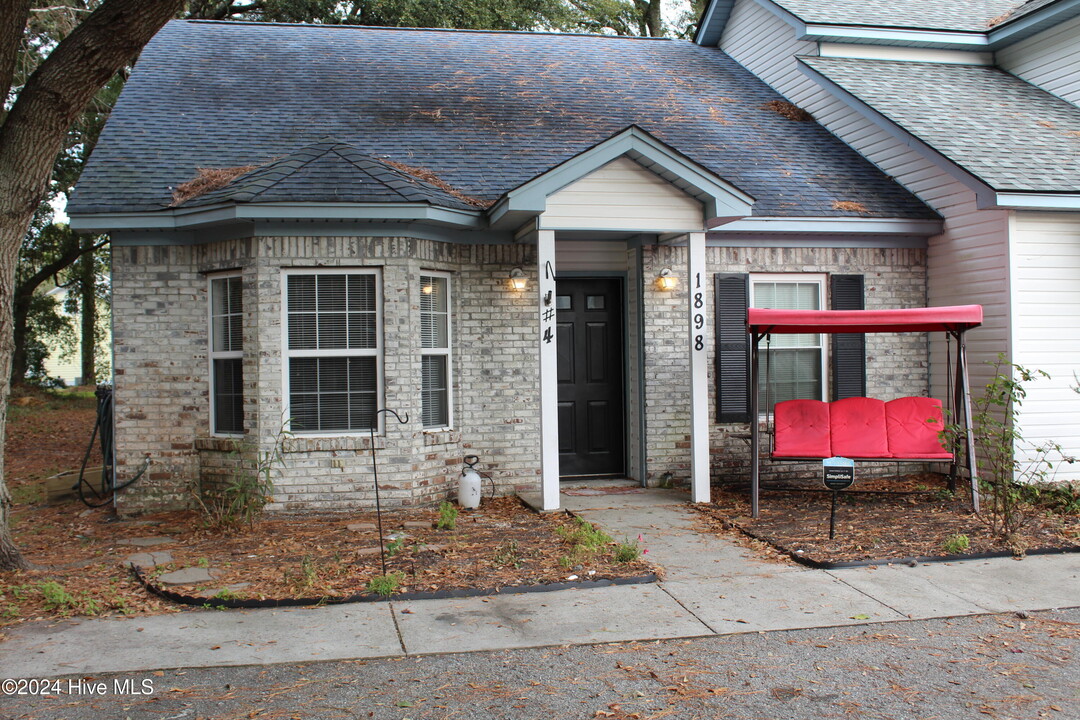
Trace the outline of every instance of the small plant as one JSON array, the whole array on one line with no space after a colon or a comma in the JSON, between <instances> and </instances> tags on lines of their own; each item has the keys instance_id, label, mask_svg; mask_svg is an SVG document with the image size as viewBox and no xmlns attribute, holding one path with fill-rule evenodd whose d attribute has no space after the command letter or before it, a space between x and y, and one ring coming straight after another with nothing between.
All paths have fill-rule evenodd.
<instances>
[{"instance_id":1,"label":"small plant","mask_svg":"<svg viewBox=\"0 0 1080 720\"><path fill-rule=\"evenodd\" d=\"M951 555L959 554L967 551L970 547L970 541L966 534L955 534L946 538L942 545L943 550L946 554Z\"/></svg>"},{"instance_id":2,"label":"small plant","mask_svg":"<svg viewBox=\"0 0 1080 720\"><path fill-rule=\"evenodd\" d=\"M457 518L459 514L459 509L454 505L447 501L443 501L439 507L439 518L436 525L437 529L444 530L455 530Z\"/></svg>"},{"instance_id":3,"label":"small plant","mask_svg":"<svg viewBox=\"0 0 1080 720\"><path fill-rule=\"evenodd\" d=\"M218 530L233 531L244 525L252 527L266 505L272 501L274 487L273 476L276 469L284 460L284 440L291 435L283 423L275 438L273 448L266 450L260 450L255 440L235 440L228 455L232 471L231 477L222 488L201 494L196 493L195 499L205 515L208 525Z\"/></svg>"},{"instance_id":4,"label":"small plant","mask_svg":"<svg viewBox=\"0 0 1080 720\"><path fill-rule=\"evenodd\" d=\"M641 555L641 548L636 540L624 540L624 541L616 545L614 554L614 558L617 562L624 563L629 563L638 560Z\"/></svg>"},{"instance_id":5,"label":"small plant","mask_svg":"<svg viewBox=\"0 0 1080 720\"><path fill-rule=\"evenodd\" d=\"M304 556L301 561L300 570L302 583L304 588L310 588L314 587L318 580L318 572L316 564L310 556Z\"/></svg>"},{"instance_id":6,"label":"small plant","mask_svg":"<svg viewBox=\"0 0 1080 720\"><path fill-rule=\"evenodd\" d=\"M568 570L572 568L573 564L573 559L568 555L564 555L559 558L558 562L561 568Z\"/></svg>"},{"instance_id":7,"label":"small plant","mask_svg":"<svg viewBox=\"0 0 1080 720\"><path fill-rule=\"evenodd\" d=\"M399 588L403 581L405 576L401 571L395 571L386 574L372 577L367 584L366 588L368 593L374 594L384 597L389 597Z\"/></svg>"},{"instance_id":8,"label":"small plant","mask_svg":"<svg viewBox=\"0 0 1080 720\"><path fill-rule=\"evenodd\" d=\"M520 568L522 564L518 544L516 540L510 540L509 542L501 544L496 550L493 557L494 562L498 565L503 566L512 566L515 568Z\"/></svg>"},{"instance_id":9,"label":"small plant","mask_svg":"<svg viewBox=\"0 0 1080 720\"><path fill-rule=\"evenodd\" d=\"M45 609L58 611L62 613L68 613L76 610L76 600L60 584L54 581L47 581L39 584L39 589L44 600L45 605Z\"/></svg>"},{"instance_id":10,"label":"small plant","mask_svg":"<svg viewBox=\"0 0 1080 720\"><path fill-rule=\"evenodd\" d=\"M944 502L952 501L956 497L955 493L947 488L938 488L933 494L933 496L936 500Z\"/></svg>"},{"instance_id":11,"label":"small plant","mask_svg":"<svg viewBox=\"0 0 1080 720\"><path fill-rule=\"evenodd\" d=\"M406 544L406 540L405 536L399 536L394 538L385 546L385 550L388 557L392 557L394 556L403 550Z\"/></svg>"},{"instance_id":12,"label":"small plant","mask_svg":"<svg viewBox=\"0 0 1080 720\"><path fill-rule=\"evenodd\" d=\"M196 565L201 568L209 568L209 561L206 557L201 557L196 560Z\"/></svg>"},{"instance_id":13,"label":"small plant","mask_svg":"<svg viewBox=\"0 0 1080 720\"><path fill-rule=\"evenodd\" d=\"M229 588L223 588L214 595L214 599L229 601L241 599L241 594Z\"/></svg>"}]
</instances>

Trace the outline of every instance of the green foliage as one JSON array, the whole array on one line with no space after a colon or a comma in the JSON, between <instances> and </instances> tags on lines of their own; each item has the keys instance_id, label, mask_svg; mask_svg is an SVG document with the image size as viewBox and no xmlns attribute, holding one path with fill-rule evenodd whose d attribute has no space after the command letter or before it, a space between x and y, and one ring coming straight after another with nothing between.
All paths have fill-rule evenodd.
<instances>
[{"instance_id":1,"label":"green foliage","mask_svg":"<svg viewBox=\"0 0 1080 720\"><path fill-rule=\"evenodd\" d=\"M973 429L982 506L980 515L993 534L1021 555L1026 549L1018 533L1031 518L1033 508L1025 499L1025 486L1046 484L1053 476L1055 463L1073 460L1064 456L1060 444L1050 441L1035 444L1025 440L1019 423L1020 409L1027 394L1026 385L1040 378L1050 379L1047 373L1008 362L1002 352L992 365L993 377L984 389L983 395L972 402ZM964 441L964 430L959 423L949 422L942 433L947 446L961 447Z\"/></svg>"},{"instance_id":2,"label":"green foliage","mask_svg":"<svg viewBox=\"0 0 1080 720\"><path fill-rule=\"evenodd\" d=\"M456 521L459 514L458 507L447 501L443 501L439 507L439 518L436 525L437 529L453 530L456 526Z\"/></svg>"},{"instance_id":3,"label":"green foliage","mask_svg":"<svg viewBox=\"0 0 1080 720\"><path fill-rule=\"evenodd\" d=\"M522 564L522 559L520 555L520 550L516 540L510 540L509 542L501 544L496 550L493 557L495 564L501 566L511 566L515 568L520 568Z\"/></svg>"},{"instance_id":4,"label":"green foliage","mask_svg":"<svg viewBox=\"0 0 1080 720\"><path fill-rule=\"evenodd\" d=\"M406 544L406 539L404 536L400 536L393 539L385 545L385 550L388 557L392 557L394 556L403 550Z\"/></svg>"},{"instance_id":5,"label":"green foliage","mask_svg":"<svg viewBox=\"0 0 1080 720\"><path fill-rule=\"evenodd\" d=\"M405 577L404 573L397 571L372 577L366 586L367 592L384 597L389 597L400 587Z\"/></svg>"},{"instance_id":6,"label":"green foliage","mask_svg":"<svg viewBox=\"0 0 1080 720\"><path fill-rule=\"evenodd\" d=\"M229 458L233 470L230 478L223 488L209 491L194 498L202 510L207 524L214 529L225 531L237 530L244 525L252 527L268 503L272 501L274 485L272 476L283 461L283 442L290 434L283 426L275 438L273 447L267 450L259 450L252 440L235 440Z\"/></svg>"},{"instance_id":7,"label":"green foliage","mask_svg":"<svg viewBox=\"0 0 1080 720\"><path fill-rule=\"evenodd\" d=\"M237 592L229 588L223 588L214 595L214 599L226 601L237 600L242 598L242 593Z\"/></svg>"},{"instance_id":8,"label":"green foliage","mask_svg":"<svg viewBox=\"0 0 1080 720\"><path fill-rule=\"evenodd\" d=\"M558 536L571 545L570 564L589 558L599 550L612 544L613 540L610 536L593 526L582 518L575 518L572 527L560 526L555 531Z\"/></svg>"},{"instance_id":9,"label":"green foliage","mask_svg":"<svg viewBox=\"0 0 1080 720\"><path fill-rule=\"evenodd\" d=\"M939 488L934 491L934 499L945 502L955 499L956 495L955 493L947 488Z\"/></svg>"},{"instance_id":10,"label":"green foliage","mask_svg":"<svg viewBox=\"0 0 1080 720\"><path fill-rule=\"evenodd\" d=\"M73 612L77 609L77 604L74 597L69 594L59 582L51 581L40 582L38 588L44 601L44 605L47 610L56 611L66 614Z\"/></svg>"},{"instance_id":11,"label":"green foliage","mask_svg":"<svg viewBox=\"0 0 1080 720\"><path fill-rule=\"evenodd\" d=\"M946 538L942 545L942 549L946 554L953 555L962 553L966 551L970 548L970 541L967 535L963 534L955 534Z\"/></svg>"},{"instance_id":12,"label":"green foliage","mask_svg":"<svg viewBox=\"0 0 1080 720\"><path fill-rule=\"evenodd\" d=\"M625 540L616 546L614 556L615 562L626 563L634 562L639 559L641 555L641 548L636 540Z\"/></svg>"}]
</instances>

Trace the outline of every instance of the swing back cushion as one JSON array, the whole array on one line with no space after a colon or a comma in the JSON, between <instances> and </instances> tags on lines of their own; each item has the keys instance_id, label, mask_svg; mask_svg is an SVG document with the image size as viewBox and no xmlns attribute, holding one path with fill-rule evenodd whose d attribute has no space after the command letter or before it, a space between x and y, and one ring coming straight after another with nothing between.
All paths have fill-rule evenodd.
<instances>
[{"instance_id":1,"label":"swing back cushion","mask_svg":"<svg viewBox=\"0 0 1080 720\"><path fill-rule=\"evenodd\" d=\"M774 410L775 428L773 458L824 458L836 456L870 459L896 459L949 460L953 456L942 447L938 435L943 425L941 402L933 398L908 397L886 402L877 399L857 397L827 403L815 400L794 400L777 403Z\"/></svg>"}]
</instances>

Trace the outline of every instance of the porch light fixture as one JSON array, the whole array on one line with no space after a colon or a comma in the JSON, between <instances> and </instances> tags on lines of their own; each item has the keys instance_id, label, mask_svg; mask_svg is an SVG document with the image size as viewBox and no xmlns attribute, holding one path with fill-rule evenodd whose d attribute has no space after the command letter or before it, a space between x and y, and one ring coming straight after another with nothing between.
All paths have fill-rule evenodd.
<instances>
[{"instance_id":1,"label":"porch light fixture","mask_svg":"<svg viewBox=\"0 0 1080 720\"><path fill-rule=\"evenodd\" d=\"M510 285L513 290L520 291L525 290L527 286L527 279L524 272L521 268L515 268L509 272L509 279Z\"/></svg>"},{"instance_id":2,"label":"porch light fixture","mask_svg":"<svg viewBox=\"0 0 1080 720\"><path fill-rule=\"evenodd\" d=\"M660 272L656 280L656 286L660 291L667 292L675 290L678 284L678 278L673 275L670 268L663 268Z\"/></svg>"}]
</instances>

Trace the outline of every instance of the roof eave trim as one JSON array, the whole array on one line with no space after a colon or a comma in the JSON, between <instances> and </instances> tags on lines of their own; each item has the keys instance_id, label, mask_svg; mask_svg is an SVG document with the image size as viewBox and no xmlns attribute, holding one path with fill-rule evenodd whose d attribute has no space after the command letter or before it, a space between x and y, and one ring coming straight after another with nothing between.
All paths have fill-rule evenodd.
<instances>
[{"instance_id":1,"label":"roof eave trim","mask_svg":"<svg viewBox=\"0 0 1080 720\"><path fill-rule=\"evenodd\" d=\"M726 217L744 217L750 215L754 198L668 146L635 125L626 129L584 151L510 191L488 211L491 227L521 223L522 217L535 216L543 213L549 196L620 157L626 156L650 168L656 167L675 176L695 192L688 192L686 188L679 188L698 198L704 205L705 218Z\"/></svg>"},{"instance_id":2,"label":"roof eave trim","mask_svg":"<svg viewBox=\"0 0 1080 720\"><path fill-rule=\"evenodd\" d=\"M881 218L851 217L783 217L760 216L745 218L708 229L710 233L729 234L756 232L772 234L798 234L802 235L815 233L840 234L918 236L930 237L942 233L943 219Z\"/></svg>"},{"instance_id":3,"label":"roof eave trim","mask_svg":"<svg viewBox=\"0 0 1080 720\"><path fill-rule=\"evenodd\" d=\"M693 43L703 46L718 46L736 0L712 0L704 11L694 35Z\"/></svg>"},{"instance_id":4,"label":"roof eave trim","mask_svg":"<svg viewBox=\"0 0 1080 720\"><path fill-rule=\"evenodd\" d=\"M987 33L958 31L934 30L921 30L866 26L807 23L804 28L803 40L840 40L848 42L877 43L886 42L925 47L935 47L945 49L986 49L990 42Z\"/></svg>"},{"instance_id":5,"label":"roof eave trim","mask_svg":"<svg viewBox=\"0 0 1080 720\"><path fill-rule=\"evenodd\" d=\"M338 220L421 221L451 227L478 229L487 226L482 212L439 207L423 203L350 204L338 203L267 203L263 204L228 204L195 208L177 208L161 211L126 213L74 214L70 217L70 228L79 231L149 230L177 230L194 229L236 222L267 220Z\"/></svg>"},{"instance_id":6,"label":"roof eave trim","mask_svg":"<svg viewBox=\"0 0 1080 720\"><path fill-rule=\"evenodd\" d=\"M998 207L1029 210L1074 211L1080 210L1080 192L1065 193L1015 192L996 192L994 196L995 203Z\"/></svg>"},{"instance_id":7,"label":"roof eave trim","mask_svg":"<svg viewBox=\"0 0 1080 720\"><path fill-rule=\"evenodd\" d=\"M944 155L915 135L897 124L868 104L864 102L824 75L797 58L800 71L812 79L830 94L843 102L877 127L903 142L930 162L977 194L980 204L993 195L994 190L984 181Z\"/></svg>"}]
</instances>

